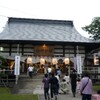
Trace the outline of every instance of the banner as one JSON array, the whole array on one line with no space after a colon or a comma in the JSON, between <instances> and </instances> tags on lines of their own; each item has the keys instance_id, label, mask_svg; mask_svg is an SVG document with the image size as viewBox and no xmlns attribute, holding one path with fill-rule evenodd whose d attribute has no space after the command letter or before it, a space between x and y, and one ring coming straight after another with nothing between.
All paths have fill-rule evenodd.
<instances>
[{"instance_id":1,"label":"banner","mask_svg":"<svg viewBox=\"0 0 100 100\"><path fill-rule=\"evenodd\" d=\"M82 58L81 60L81 56L78 55L76 56L77 64L77 74L82 74L82 61L81 62Z\"/></svg>"},{"instance_id":2,"label":"banner","mask_svg":"<svg viewBox=\"0 0 100 100\"><path fill-rule=\"evenodd\" d=\"M14 75L20 75L20 56L15 56L15 64Z\"/></svg>"}]
</instances>

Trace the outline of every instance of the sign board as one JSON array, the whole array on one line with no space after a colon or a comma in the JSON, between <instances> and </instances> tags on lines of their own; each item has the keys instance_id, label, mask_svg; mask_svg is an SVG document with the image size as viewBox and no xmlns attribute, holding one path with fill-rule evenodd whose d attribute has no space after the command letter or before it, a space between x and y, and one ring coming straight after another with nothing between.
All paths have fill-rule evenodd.
<instances>
[{"instance_id":1,"label":"sign board","mask_svg":"<svg viewBox=\"0 0 100 100\"><path fill-rule=\"evenodd\" d=\"M81 62L82 58L81 60L81 56L78 55L76 56L77 66L77 74L82 74L82 61Z\"/></svg>"},{"instance_id":2,"label":"sign board","mask_svg":"<svg viewBox=\"0 0 100 100\"><path fill-rule=\"evenodd\" d=\"M15 56L15 64L14 75L19 75L20 73L20 56Z\"/></svg>"},{"instance_id":3,"label":"sign board","mask_svg":"<svg viewBox=\"0 0 100 100\"><path fill-rule=\"evenodd\" d=\"M35 55L38 56L53 56L54 51L54 47L53 46L49 46L45 45L47 46L35 46L34 51Z\"/></svg>"}]
</instances>

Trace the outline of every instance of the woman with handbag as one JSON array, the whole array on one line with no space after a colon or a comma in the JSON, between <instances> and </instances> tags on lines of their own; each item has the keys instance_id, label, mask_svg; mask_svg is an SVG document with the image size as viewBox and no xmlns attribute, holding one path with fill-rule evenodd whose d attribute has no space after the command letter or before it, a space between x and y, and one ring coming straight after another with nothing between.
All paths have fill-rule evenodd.
<instances>
[{"instance_id":1,"label":"woman with handbag","mask_svg":"<svg viewBox=\"0 0 100 100\"><path fill-rule=\"evenodd\" d=\"M89 76L89 73L87 72L85 72L83 78L81 80L80 87L80 91L82 95L82 100L91 100L92 94L92 81Z\"/></svg>"}]
</instances>

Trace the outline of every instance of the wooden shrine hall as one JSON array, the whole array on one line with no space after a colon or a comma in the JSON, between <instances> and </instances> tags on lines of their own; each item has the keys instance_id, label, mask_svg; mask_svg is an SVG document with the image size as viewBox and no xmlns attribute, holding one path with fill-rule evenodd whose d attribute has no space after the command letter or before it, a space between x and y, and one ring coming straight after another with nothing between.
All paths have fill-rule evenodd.
<instances>
[{"instance_id":1,"label":"wooden shrine hall","mask_svg":"<svg viewBox=\"0 0 100 100\"><path fill-rule=\"evenodd\" d=\"M74 21L58 20L39 19L38 19L18 18L9 17L5 27L3 31L0 34L0 47L3 47L3 49L0 54L6 58L13 59L17 54L20 55L22 63L23 62L24 62L27 57L31 56L33 59L33 63L37 63L39 62L41 57L46 58L44 59L48 62L51 62L52 58L56 57L55 58L64 60L65 57L69 58L71 61L72 62L74 63L74 59L73 58L78 54L81 56L82 60L83 67L89 67L91 71L92 70L91 65L94 69L93 61L92 60L92 65L90 64L90 60L86 60L86 57L88 53L97 48L100 47L100 43L87 38L82 36L75 28L73 22Z\"/></svg>"}]
</instances>

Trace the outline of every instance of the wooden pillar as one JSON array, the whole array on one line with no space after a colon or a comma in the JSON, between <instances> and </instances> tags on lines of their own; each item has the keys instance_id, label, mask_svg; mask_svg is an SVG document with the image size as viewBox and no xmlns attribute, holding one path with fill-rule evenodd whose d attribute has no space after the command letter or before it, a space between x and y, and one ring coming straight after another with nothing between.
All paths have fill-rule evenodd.
<instances>
[{"instance_id":1,"label":"wooden pillar","mask_svg":"<svg viewBox=\"0 0 100 100\"><path fill-rule=\"evenodd\" d=\"M74 56L75 58L77 53L76 50L77 46L74 46Z\"/></svg>"},{"instance_id":2,"label":"wooden pillar","mask_svg":"<svg viewBox=\"0 0 100 100\"><path fill-rule=\"evenodd\" d=\"M11 56L12 46L12 44L10 44L9 47L9 56Z\"/></svg>"},{"instance_id":3,"label":"wooden pillar","mask_svg":"<svg viewBox=\"0 0 100 100\"><path fill-rule=\"evenodd\" d=\"M65 46L63 46L63 57L65 57Z\"/></svg>"},{"instance_id":4,"label":"wooden pillar","mask_svg":"<svg viewBox=\"0 0 100 100\"><path fill-rule=\"evenodd\" d=\"M24 45L22 43L22 57L24 53Z\"/></svg>"}]
</instances>

